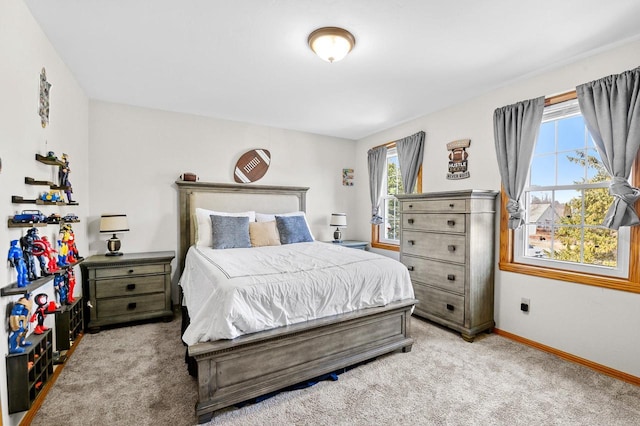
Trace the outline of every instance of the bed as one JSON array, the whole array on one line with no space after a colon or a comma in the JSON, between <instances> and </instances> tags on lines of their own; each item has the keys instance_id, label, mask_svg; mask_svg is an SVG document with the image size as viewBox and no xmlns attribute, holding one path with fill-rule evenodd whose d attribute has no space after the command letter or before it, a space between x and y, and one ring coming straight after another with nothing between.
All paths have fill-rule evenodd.
<instances>
[{"instance_id":1,"label":"bed","mask_svg":"<svg viewBox=\"0 0 640 426\"><path fill-rule=\"evenodd\" d=\"M180 230L178 263L181 274L181 288L185 287L184 296L189 316L195 319L183 335L183 340L188 342L188 354L197 364L198 398L196 414L200 423L208 422L215 411L360 363L393 351L410 352L413 342L410 333L410 315L416 302L412 292L400 290L387 298L376 295L372 300L357 296L349 309L334 308L335 303L323 303L316 319L283 319L278 315L257 321L231 322L226 325L211 327L201 325L204 311L219 312L214 305L226 307L224 292L207 296L207 275L216 273L242 281L244 256L258 256L266 264L289 268L277 259L283 259L295 251L308 258L327 243L307 242L277 247L272 251L253 249L212 250L195 245L197 237L195 211L199 208L222 212L260 211L277 214L305 210L307 188L275 186L241 185L178 181ZM362 255L357 249L337 248L345 251L337 254L346 263L360 265ZM374 277L361 278L361 270L341 279L344 285L350 280L362 280L376 287ZM197 270L195 257L209 259L211 270L201 267L199 274L187 272ZM209 257L217 254L209 252L221 252L236 259L236 265ZM271 273L263 273L264 278L248 278L251 282L270 279ZM301 265L297 274L308 275L308 269ZM334 264L334 270L345 269L344 265ZM319 259L311 260L316 267ZM279 286L275 281L268 285ZM281 299L285 304L289 297Z\"/></svg>"}]
</instances>

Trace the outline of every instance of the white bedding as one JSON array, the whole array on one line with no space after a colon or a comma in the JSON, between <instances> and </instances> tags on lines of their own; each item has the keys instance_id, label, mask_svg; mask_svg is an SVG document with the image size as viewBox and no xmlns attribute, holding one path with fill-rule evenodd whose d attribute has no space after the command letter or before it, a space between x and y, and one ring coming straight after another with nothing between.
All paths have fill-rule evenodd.
<instances>
[{"instance_id":1,"label":"white bedding","mask_svg":"<svg viewBox=\"0 0 640 426\"><path fill-rule=\"evenodd\" d=\"M189 249L180 282L191 321L182 338L186 344L232 338L245 334L370 307L386 305L391 302L415 297L407 268L398 261L369 252L321 242L311 242L275 246L219 250L193 246Z\"/></svg>"}]
</instances>

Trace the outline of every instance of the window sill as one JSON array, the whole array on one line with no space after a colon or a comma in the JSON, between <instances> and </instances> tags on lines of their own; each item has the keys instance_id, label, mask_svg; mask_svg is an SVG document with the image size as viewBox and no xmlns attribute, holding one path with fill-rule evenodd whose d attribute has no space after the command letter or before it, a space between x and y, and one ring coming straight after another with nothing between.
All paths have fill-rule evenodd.
<instances>
[{"instance_id":1,"label":"window sill","mask_svg":"<svg viewBox=\"0 0 640 426\"><path fill-rule=\"evenodd\" d=\"M604 276L556 269L509 262L499 262L499 270L551 279L595 286L631 292L636 293L640 293L640 282L635 282L629 279Z\"/></svg>"},{"instance_id":2,"label":"window sill","mask_svg":"<svg viewBox=\"0 0 640 426\"><path fill-rule=\"evenodd\" d=\"M377 242L371 242L371 247L374 248L381 249L398 252L400 251L400 249L399 245L389 244Z\"/></svg>"}]
</instances>

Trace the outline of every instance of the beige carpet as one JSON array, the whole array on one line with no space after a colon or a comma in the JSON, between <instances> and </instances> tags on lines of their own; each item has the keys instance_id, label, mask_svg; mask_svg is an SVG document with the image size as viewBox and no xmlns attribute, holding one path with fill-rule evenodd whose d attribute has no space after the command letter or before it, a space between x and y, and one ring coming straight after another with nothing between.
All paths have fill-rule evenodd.
<instances>
[{"instance_id":1,"label":"beige carpet","mask_svg":"<svg viewBox=\"0 0 640 426\"><path fill-rule=\"evenodd\" d=\"M640 387L625 383L495 335L484 335L473 343L466 343L455 333L414 318L411 326L416 343L409 354L395 353L341 374L337 382L323 382L304 390L282 393L268 400L239 409L229 409L218 412L209 425L383 425L402 424L443 425L640 425ZM32 425L192 425L196 423L194 412L196 383L187 373L183 360L184 350L179 340L179 319L169 323L152 323L108 330L84 337L52 389Z\"/></svg>"}]
</instances>

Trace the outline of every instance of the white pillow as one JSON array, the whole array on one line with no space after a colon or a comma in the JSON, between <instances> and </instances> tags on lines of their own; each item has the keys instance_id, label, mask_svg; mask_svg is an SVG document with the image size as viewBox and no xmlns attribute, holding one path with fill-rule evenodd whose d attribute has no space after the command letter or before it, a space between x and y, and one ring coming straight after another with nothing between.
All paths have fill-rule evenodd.
<instances>
[{"instance_id":1,"label":"white pillow","mask_svg":"<svg viewBox=\"0 0 640 426\"><path fill-rule=\"evenodd\" d=\"M212 247L213 245L211 215L240 217L249 217L249 222L254 222L256 215L254 211L240 212L221 212L199 208L195 208L196 224L196 245L199 246Z\"/></svg>"},{"instance_id":2,"label":"white pillow","mask_svg":"<svg viewBox=\"0 0 640 426\"><path fill-rule=\"evenodd\" d=\"M255 213L255 222L265 222L276 221L275 216L303 216L308 229L311 236L315 242L315 238L312 233L307 219L304 211L295 211L297 212L281 213L273 214Z\"/></svg>"}]
</instances>

